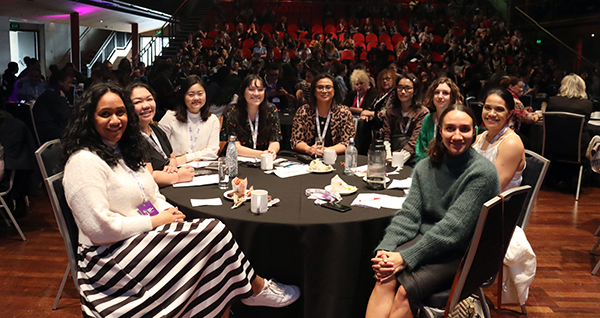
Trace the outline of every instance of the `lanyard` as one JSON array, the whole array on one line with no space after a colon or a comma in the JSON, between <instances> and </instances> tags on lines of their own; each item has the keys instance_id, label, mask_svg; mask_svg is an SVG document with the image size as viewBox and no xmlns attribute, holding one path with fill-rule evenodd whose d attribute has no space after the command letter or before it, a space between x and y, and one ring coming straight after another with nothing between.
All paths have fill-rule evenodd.
<instances>
[{"instance_id":1,"label":"lanyard","mask_svg":"<svg viewBox=\"0 0 600 318\"><path fill-rule=\"evenodd\" d=\"M408 121L405 126L402 124L404 116L403 116L400 122L400 129L402 133L402 134L406 134L407 130L408 132L408 127L409 127L412 121L412 118L410 117L409 116Z\"/></svg>"},{"instance_id":2,"label":"lanyard","mask_svg":"<svg viewBox=\"0 0 600 318\"><path fill-rule=\"evenodd\" d=\"M168 158L166 154L165 154L163 150L159 145L154 139L155 135L154 131L151 132L151 137L149 136L144 132L142 132L142 134L145 138L153 147L153 148L163 156L163 158L167 159Z\"/></svg>"},{"instance_id":3,"label":"lanyard","mask_svg":"<svg viewBox=\"0 0 600 318\"><path fill-rule=\"evenodd\" d=\"M192 131L191 122L188 118L188 125L190 137L190 151L193 152L194 152L194 150L196 143L197 142L200 130L200 124L198 127L195 136L192 135Z\"/></svg>"},{"instance_id":4,"label":"lanyard","mask_svg":"<svg viewBox=\"0 0 600 318\"><path fill-rule=\"evenodd\" d=\"M434 124L434 140L437 133L438 125L438 120L437 116L433 118Z\"/></svg>"},{"instance_id":5,"label":"lanyard","mask_svg":"<svg viewBox=\"0 0 600 318\"><path fill-rule=\"evenodd\" d=\"M139 176L133 171L121 160L119 160L119 163L124 170L126 170L129 175L135 180L139 187L142 191L141 191L144 203L145 201L146 203L145 188L143 182Z\"/></svg>"},{"instance_id":6,"label":"lanyard","mask_svg":"<svg viewBox=\"0 0 600 318\"><path fill-rule=\"evenodd\" d=\"M364 96L361 98L358 93L355 99L355 105L357 108L361 108L362 103L364 100Z\"/></svg>"},{"instance_id":7,"label":"lanyard","mask_svg":"<svg viewBox=\"0 0 600 318\"><path fill-rule=\"evenodd\" d=\"M329 111L324 128L322 135L321 132L320 121L319 117L318 110L316 110L316 120L317 132L319 140L324 142L326 134L331 117L331 110L329 110Z\"/></svg>"},{"instance_id":8,"label":"lanyard","mask_svg":"<svg viewBox=\"0 0 600 318\"><path fill-rule=\"evenodd\" d=\"M255 116L254 126L252 123L250 116L248 116L248 121L250 128L252 136L253 145L253 149L255 149L256 151L257 146L258 126L259 118L259 114L258 109Z\"/></svg>"},{"instance_id":9,"label":"lanyard","mask_svg":"<svg viewBox=\"0 0 600 318\"><path fill-rule=\"evenodd\" d=\"M505 125L503 129L493 138L489 145L490 146L496 142L506 131L508 129L508 125Z\"/></svg>"}]
</instances>

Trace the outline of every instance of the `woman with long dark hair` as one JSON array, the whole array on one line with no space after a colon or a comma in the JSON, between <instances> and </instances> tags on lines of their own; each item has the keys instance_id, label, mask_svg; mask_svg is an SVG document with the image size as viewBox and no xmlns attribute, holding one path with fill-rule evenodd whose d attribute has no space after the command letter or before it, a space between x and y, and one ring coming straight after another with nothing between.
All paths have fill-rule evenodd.
<instances>
[{"instance_id":1,"label":"woman with long dark hair","mask_svg":"<svg viewBox=\"0 0 600 318\"><path fill-rule=\"evenodd\" d=\"M256 75L248 75L243 81L241 86L237 103L228 106L224 113L224 118L221 133L221 141L227 141L232 135L237 137L236 146L239 156L260 158L260 154L269 153L276 155L280 148L279 142L282 138L279 117L277 109L273 104L269 103L265 97L265 93L266 87L263 79Z\"/></svg>"},{"instance_id":2,"label":"woman with long dark hair","mask_svg":"<svg viewBox=\"0 0 600 318\"><path fill-rule=\"evenodd\" d=\"M126 89L126 93L130 98L134 107L140 123L141 134L147 142L149 146L148 157L146 163L146 167L153 177L156 183L161 187L174 184L180 182L187 182L192 181L194 174L194 169L188 165L178 168L176 157L173 153L171 145L165 133L152 120L156 112L155 94L151 87L144 83L140 82L132 82Z\"/></svg>"},{"instance_id":3,"label":"woman with long dark hair","mask_svg":"<svg viewBox=\"0 0 600 318\"><path fill-rule=\"evenodd\" d=\"M348 107L340 104L341 100L340 91L337 83L331 75L325 73L321 73L314 79L310 89L310 96L309 103L304 105L298 109L294 118L293 123L291 139L291 145L292 149L305 154L322 156L325 148L332 148L339 154L344 153L350 139L354 137L355 133L355 129L352 115Z\"/></svg>"},{"instance_id":4,"label":"woman with long dark hair","mask_svg":"<svg viewBox=\"0 0 600 318\"><path fill-rule=\"evenodd\" d=\"M250 306L282 307L294 302L299 296L299 288L264 279L257 275L228 230L220 221L213 219L200 219L184 222L185 215L169 204L159 192L151 174L145 168L145 157L148 146L141 134L138 119L131 101L119 86L101 83L94 86L85 92L70 121L62 141L65 166L63 181L65 196L79 229L78 262L77 274L80 285L82 309L86 317L119 317L135 315L153 317L229 317L229 305L237 299Z\"/></svg>"},{"instance_id":5,"label":"woman with long dark hair","mask_svg":"<svg viewBox=\"0 0 600 318\"><path fill-rule=\"evenodd\" d=\"M405 161L412 156L414 156L416 143L424 117L430 112L427 108L421 105L420 98L420 82L414 74L408 73L407 75L399 75L396 86L396 97L391 108L387 112L383 122L383 135L388 161L392 158L391 152L400 151L404 151L405 155Z\"/></svg>"},{"instance_id":6,"label":"woman with long dark hair","mask_svg":"<svg viewBox=\"0 0 600 318\"><path fill-rule=\"evenodd\" d=\"M446 77L440 77L432 82L424 96L424 101L423 105L432 112L424 118L415 148L415 158L417 162L428 156L427 148L428 148L430 142L435 138L437 129L439 126L439 115L449 106L453 104L463 104L463 98L457 85L450 79Z\"/></svg>"},{"instance_id":7,"label":"woman with long dark hair","mask_svg":"<svg viewBox=\"0 0 600 318\"><path fill-rule=\"evenodd\" d=\"M524 146L520 137L509 126L511 118L514 114L515 110L515 104L512 96L506 89L495 88L488 91L482 111L482 119L488 130L477 137L477 139L473 146L475 150L495 164L499 177L502 192L511 188L520 186L522 179L522 174L526 164L525 157Z\"/></svg>"},{"instance_id":8,"label":"woman with long dark hair","mask_svg":"<svg viewBox=\"0 0 600 318\"><path fill-rule=\"evenodd\" d=\"M429 150L430 156L417 163L414 170L411 188L401 208L392 219L382 240L376 248L376 255L372 260L372 266L377 280L369 300L366 318L403 317L415 317L422 300L439 291L450 288L462 257L471 239L482 205L500 192L498 178L493 164L475 151L471 146L476 134L474 114L464 105L450 105L440 116L439 129L436 130L435 140Z\"/></svg>"},{"instance_id":9,"label":"woman with long dark hair","mask_svg":"<svg viewBox=\"0 0 600 318\"><path fill-rule=\"evenodd\" d=\"M206 90L206 85L197 75L191 75L185 79L178 93L178 102L173 110L168 111L159 123L159 127L164 130L173 147L173 151L179 165L192 161L207 160L216 160L219 147L219 138L220 124L218 118L210 113L207 103Z\"/></svg>"}]
</instances>

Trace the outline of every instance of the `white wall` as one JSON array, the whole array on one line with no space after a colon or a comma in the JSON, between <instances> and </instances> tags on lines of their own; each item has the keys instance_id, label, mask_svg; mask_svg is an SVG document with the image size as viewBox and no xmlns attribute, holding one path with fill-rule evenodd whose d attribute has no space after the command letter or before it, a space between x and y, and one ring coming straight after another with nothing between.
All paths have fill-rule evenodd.
<instances>
[{"instance_id":1,"label":"white wall","mask_svg":"<svg viewBox=\"0 0 600 318\"><path fill-rule=\"evenodd\" d=\"M10 25L9 18L7 17L0 16L0 43L3 43L0 46L0 72L3 73L7 66L10 61L10 46L9 29Z\"/></svg>"}]
</instances>

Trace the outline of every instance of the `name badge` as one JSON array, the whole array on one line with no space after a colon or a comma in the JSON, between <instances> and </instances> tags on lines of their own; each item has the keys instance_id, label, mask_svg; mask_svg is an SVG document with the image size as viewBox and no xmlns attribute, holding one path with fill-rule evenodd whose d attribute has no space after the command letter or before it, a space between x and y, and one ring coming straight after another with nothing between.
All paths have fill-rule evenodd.
<instances>
[{"instance_id":1,"label":"name badge","mask_svg":"<svg viewBox=\"0 0 600 318\"><path fill-rule=\"evenodd\" d=\"M153 205L150 201L147 201L136 208L144 215L147 215L152 216L156 215L159 213L158 211Z\"/></svg>"}]
</instances>

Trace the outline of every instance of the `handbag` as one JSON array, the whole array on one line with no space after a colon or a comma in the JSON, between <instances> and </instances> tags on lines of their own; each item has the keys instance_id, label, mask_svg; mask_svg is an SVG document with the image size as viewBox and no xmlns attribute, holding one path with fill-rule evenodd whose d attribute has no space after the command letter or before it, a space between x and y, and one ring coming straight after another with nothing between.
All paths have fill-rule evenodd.
<instances>
[{"instance_id":1,"label":"handbag","mask_svg":"<svg viewBox=\"0 0 600 318\"><path fill-rule=\"evenodd\" d=\"M471 296L469 296L457 304L453 311L447 316L450 318L479 318L483 317L483 312L478 300Z\"/></svg>"}]
</instances>

